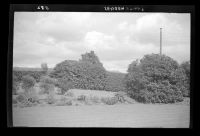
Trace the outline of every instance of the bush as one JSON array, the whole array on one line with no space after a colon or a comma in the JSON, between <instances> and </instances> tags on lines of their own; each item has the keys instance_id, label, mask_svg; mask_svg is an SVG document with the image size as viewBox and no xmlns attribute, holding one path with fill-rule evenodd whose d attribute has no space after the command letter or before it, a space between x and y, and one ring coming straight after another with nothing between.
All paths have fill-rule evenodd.
<instances>
[{"instance_id":1,"label":"bush","mask_svg":"<svg viewBox=\"0 0 200 136\"><path fill-rule=\"evenodd\" d=\"M20 94L16 97L16 101L18 102L22 102L26 100L27 98L25 94L22 93Z\"/></svg>"},{"instance_id":2,"label":"bush","mask_svg":"<svg viewBox=\"0 0 200 136\"><path fill-rule=\"evenodd\" d=\"M83 57L81 60L77 61L67 60L60 63L56 65L56 66L50 75L52 77L60 80L65 80L65 83L69 83L70 85L68 86L72 86L78 89L83 89L100 90L104 90L106 82L106 72L101 63L96 60L96 59L93 61L86 58L94 58L92 57L84 57L84 55L81 56ZM95 56L90 54L88 54L84 54L87 56Z\"/></svg>"},{"instance_id":3,"label":"bush","mask_svg":"<svg viewBox=\"0 0 200 136\"><path fill-rule=\"evenodd\" d=\"M13 72L13 76L14 78L15 76L14 81L21 83L19 82L22 82L22 77L24 76L28 76L26 75L33 77L37 83L38 82L40 81L40 77L45 75L45 72L43 71L18 71L14 70Z\"/></svg>"},{"instance_id":4,"label":"bush","mask_svg":"<svg viewBox=\"0 0 200 136\"><path fill-rule=\"evenodd\" d=\"M185 72L183 68L179 67L179 68L175 70L175 71L171 73L171 77L170 80L171 84L176 85L180 90L183 94L184 98L185 97L189 96L190 89L189 85L189 81Z\"/></svg>"},{"instance_id":5,"label":"bush","mask_svg":"<svg viewBox=\"0 0 200 136\"><path fill-rule=\"evenodd\" d=\"M123 103L124 102L125 102L124 96L126 95L124 92L120 91L121 92L117 92L115 95L115 96L119 102Z\"/></svg>"},{"instance_id":6,"label":"bush","mask_svg":"<svg viewBox=\"0 0 200 136\"><path fill-rule=\"evenodd\" d=\"M40 81L40 85L39 85L42 90L44 90L44 93L48 94L53 91L54 91L54 88L55 80L47 76L43 76L45 77L42 77Z\"/></svg>"},{"instance_id":7,"label":"bush","mask_svg":"<svg viewBox=\"0 0 200 136\"><path fill-rule=\"evenodd\" d=\"M19 105L23 107L32 106L38 103L39 101L37 97L37 96L32 93L33 91L31 93L29 92L30 93L24 92L26 93L20 93L16 98L17 103L21 104Z\"/></svg>"},{"instance_id":8,"label":"bush","mask_svg":"<svg viewBox=\"0 0 200 136\"><path fill-rule=\"evenodd\" d=\"M48 94L47 98L47 102L48 104L52 104L56 103L56 101L55 96L53 92L52 92Z\"/></svg>"},{"instance_id":9,"label":"bush","mask_svg":"<svg viewBox=\"0 0 200 136\"><path fill-rule=\"evenodd\" d=\"M184 70L184 72L186 76L184 83L184 87L185 89L183 91L184 96L189 97L190 95L190 62L188 61L184 62L179 66Z\"/></svg>"},{"instance_id":10,"label":"bush","mask_svg":"<svg viewBox=\"0 0 200 136\"><path fill-rule=\"evenodd\" d=\"M12 88L13 95L16 95L17 94L17 90L19 90L19 82L18 82L14 80L13 79Z\"/></svg>"},{"instance_id":11,"label":"bush","mask_svg":"<svg viewBox=\"0 0 200 136\"><path fill-rule=\"evenodd\" d=\"M65 94L69 89L73 89L74 87L74 86L73 82L70 81L66 79L62 78L63 79L58 79L57 81L57 85L61 90L61 94Z\"/></svg>"},{"instance_id":12,"label":"bush","mask_svg":"<svg viewBox=\"0 0 200 136\"><path fill-rule=\"evenodd\" d=\"M183 96L180 89L179 88L184 85L179 86L178 87L178 83L182 80L184 76L182 72L179 68L179 67L178 63L169 57L164 55L159 55L153 54L151 55L145 55L143 59L139 61L141 62L140 63L135 61L130 64L128 69L128 73L125 77L125 82L127 91L130 96L136 100L140 102L147 103L171 103L183 100Z\"/></svg>"},{"instance_id":13,"label":"bush","mask_svg":"<svg viewBox=\"0 0 200 136\"><path fill-rule=\"evenodd\" d=\"M82 95L78 96L77 100L81 101L85 101L86 100L86 96L85 95Z\"/></svg>"},{"instance_id":14,"label":"bush","mask_svg":"<svg viewBox=\"0 0 200 136\"><path fill-rule=\"evenodd\" d=\"M35 88L30 88L28 92L25 92L25 94L27 97L29 102L34 103L38 103L39 101L38 95L37 94Z\"/></svg>"},{"instance_id":15,"label":"bush","mask_svg":"<svg viewBox=\"0 0 200 136\"><path fill-rule=\"evenodd\" d=\"M101 98L101 101L106 104L109 105L113 105L117 103L118 102L117 98L113 97L112 98L108 97L105 97Z\"/></svg>"},{"instance_id":16,"label":"bush","mask_svg":"<svg viewBox=\"0 0 200 136\"><path fill-rule=\"evenodd\" d=\"M34 86L36 82L34 78L30 76L26 75L28 76L23 76L22 79L22 88L27 92L30 88L34 87Z\"/></svg>"}]
</instances>

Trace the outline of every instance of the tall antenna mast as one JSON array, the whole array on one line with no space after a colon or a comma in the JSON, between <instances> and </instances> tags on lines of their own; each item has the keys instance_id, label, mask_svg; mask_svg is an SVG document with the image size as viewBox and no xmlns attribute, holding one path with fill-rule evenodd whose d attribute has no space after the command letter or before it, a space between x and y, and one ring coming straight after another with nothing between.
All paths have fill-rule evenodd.
<instances>
[{"instance_id":1,"label":"tall antenna mast","mask_svg":"<svg viewBox=\"0 0 200 136\"><path fill-rule=\"evenodd\" d=\"M160 55L162 55L162 28L160 28Z\"/></svg>"}]
</instances>

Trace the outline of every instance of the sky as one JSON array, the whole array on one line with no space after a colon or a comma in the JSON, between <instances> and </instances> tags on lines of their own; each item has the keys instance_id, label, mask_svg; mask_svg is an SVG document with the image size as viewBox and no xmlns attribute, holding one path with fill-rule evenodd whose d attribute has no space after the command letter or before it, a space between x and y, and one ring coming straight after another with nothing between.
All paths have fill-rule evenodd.
<instances>
[{"instance_id":1,"label":"sky","mask_svg":"<svg viewBox=\"0 0 200 136\"><path fill-rule=\"evenodd\" d=\"M162 26L162 53L174 59L179 63L190 60L190 14L182 13L132 13L86 12L15 12L14 17L14 28L13 51L13 67L40 67L42 62L48 63L48 67L53 68L59 63L65 60L79 60L82 54L93 50L103 64L106 70L113 71L126 72L130 63L136 59L140 59L145 55L154 53L158 54L160 50L160 29Z\"/></svg>"}]
</instances>

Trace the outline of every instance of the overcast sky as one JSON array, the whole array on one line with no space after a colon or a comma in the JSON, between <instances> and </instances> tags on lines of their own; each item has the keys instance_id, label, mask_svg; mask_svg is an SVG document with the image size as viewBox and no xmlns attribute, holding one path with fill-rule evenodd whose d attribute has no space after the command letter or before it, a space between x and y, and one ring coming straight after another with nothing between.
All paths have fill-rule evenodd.
<instances>
[{"instance_id":1,"label":"overcast sky","mask_svg":"<svg viewBox=\"0 0 200 136\"><path fill-rule=\"evenodd\" d=\"M58 63L65 60L77 60L81 58L81 55L92 50L96 53L103 65L108 70L114 70L122 72L126 72L128 66L133 60L140 59L146 54L159 53L160 37L160 27L164 28L163 29L162 37L163 41L163 54L171 57L180 63L184 61L190 60L190 14L185 14L181 13L177 14L173 13L113 13L65 12L15 12L14 19L14 31L13 66L24 67L40 67L42 62L46 62L49 67L53 67Z\"/></svg>"}]
</instances>

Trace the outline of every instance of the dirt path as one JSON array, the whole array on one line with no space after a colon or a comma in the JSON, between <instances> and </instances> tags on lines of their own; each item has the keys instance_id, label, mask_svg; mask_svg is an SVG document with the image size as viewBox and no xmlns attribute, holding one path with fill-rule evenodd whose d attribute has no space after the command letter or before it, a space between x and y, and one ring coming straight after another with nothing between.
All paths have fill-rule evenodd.
<instances>
[{"instance_id":1,"label":"dirt path","mask_svg":"<svg viewBox=\"0 0 200 136\"><path fill-rule=\"evenodd\" d=\"M13 120L14 126L21 126L42 127L159 127L172 128L176 127L187 128L189 127L189 120L190 110L188 105L164 105L142 104L130 104L126 105L105 105L83 106L53 106L37 107L21 108L17 107L13 108Z\"/></svg>"}]
</instances>

